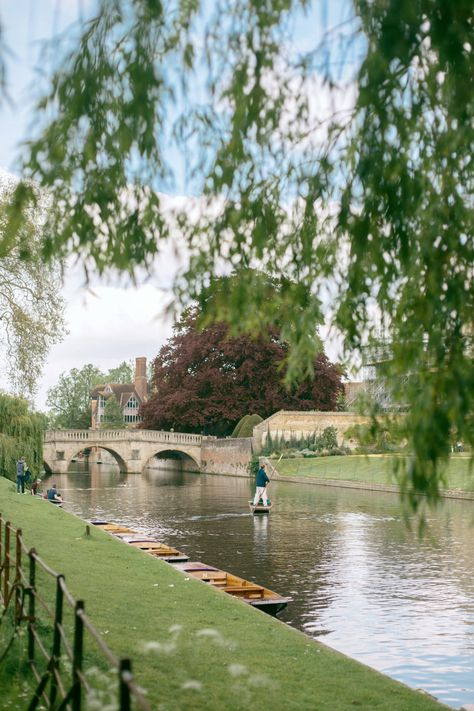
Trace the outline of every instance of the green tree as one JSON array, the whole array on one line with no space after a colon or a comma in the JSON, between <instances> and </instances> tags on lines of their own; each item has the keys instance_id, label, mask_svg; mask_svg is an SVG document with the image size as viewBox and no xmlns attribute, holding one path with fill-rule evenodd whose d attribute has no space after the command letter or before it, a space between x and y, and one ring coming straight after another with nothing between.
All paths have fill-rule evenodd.
<instances>
[{"instance_id":1,"label":"green tree","mask_svg":"<svg viewBox=\"0 0 474 711\"><path fill-rule=\"evenodd\" d=\"M128 384L133 382L134 378L134 365L132 361L123 361L116 367L110 369L107 373L105 377L105 382L112 383Z\"/></svg>"},{"instance_id":2,"label":"green tree","mask_svg":"<svg viewBox=\"0 0 474 711\"><path fill-rule=\"evenodd\" d=\"M96 17L85 27L78 46L59 64L48 95L39 103L39 132L30 145L25 171L54 195L43 249L46 255L80 254L86 264L103 272L112 267L133 272L151 264L176 226L189 246L189 269L175 284L180 300L199 299L223 264L236 268L262 263L280 282L289 353L288 379L308 376L318 347L316 332L325 292L331 294L331 322L343 333L347 354L358 350L382 328L394 346L387 376L392 379L394 398L408 407L406 432L413 455L402 477L416 507L422 493L435 500L439 492L439 460L448 457L452 435L474 446L473 273L474 98L473 5L471 0L399 2L352 0L353 14L332 31L316 18L332 17L338 4L323 0L219 0L203 23L201 1L102 0ZM250 328L267 328L276 317L275 305L262 300L262 285L244 268L211 316ZM154 188L172 175L177 153L167 149L171 142L186 149L193 193L202 196L192 211L187 204L172 214ZM35 196L26 182L14 192L15 217ZM303 13L314 10L302 43L292 33ZM9 221L2 242L16 233L19 219ZM197 69L207 65L206 88L196 81Z\"/></svg>"},{"instance_id":3,"label":"green tree","mask_svg":"<svg viewBox=\"0 0 474 711\"><path fill-rule=\"evenodd\" d=\"M48 390L46 405L51 408L53 416L53 425L60 428L87 429L91 426L91 406L90 395L93 388L98 384L104 382L104 375L98 368L91 364L87 364L80 369L72 368L68 374L61 373L58 384Z\"/></svg>"},{"instance_id":4,"label":"green tree","mask_svg":"<svg viewBox=\"0 0 474 711\"><path fill-rule=\"evenodd\" d=\"M20 457L24 456L33 474L37 475L42 469L43 461L43 447L44 417L36 413L33 413L24 399L0 393L0 475L12 480L16 479L16 463Z\"/></svg>"},{"instance_id":5,"label":"green tree","mask_svg":"<svg viewBox=\"0 0 474 711\"><path fill-rule=\"evenodd\" d=\"M118 429L125 428L122 409L116 397L113 393L107 399L104 410L104 416L103 423L101 423L101 428L106 429Z\"/></svg>"},{"instance_id":6,"label":"green tree","mask_svg":"<svg viewBox=\"0 0 474 711\"><path fill-rule=\"evenodd\" d=\"M40 203L26 211L24 221L13 239L0 239L0 335L2 362L1 369L6 373L14 392L29 397L36 391L37 383L50 348L55 343L61 341L66 332L64 317L64 302L60 293L62 281L58 263L45 264L41 256L42 224L46 208ZM4 235L11 216L8 206L15 189L14 182L5 178L0 180L0 235Z\"/></svg>"}]
</instances>

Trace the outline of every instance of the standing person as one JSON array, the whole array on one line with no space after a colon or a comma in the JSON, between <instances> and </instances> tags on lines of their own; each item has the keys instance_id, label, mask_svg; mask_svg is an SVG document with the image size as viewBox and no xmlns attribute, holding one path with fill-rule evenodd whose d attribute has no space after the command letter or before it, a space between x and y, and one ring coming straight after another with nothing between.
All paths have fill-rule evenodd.
<instances>
[{"instance_id":1,"label":"standing person","mask_svg":"<svg viewBox=\"0 0 474 711\"><path fill-rule=\"evenodd\" d=\"M260 499L261 498L265 506L268 506L268 500L266 491L266 487L270 480L269 479L266 473L264 464L262 464L259 469L257 474L256 481L256 492L254 498L253 505L257 506Z\"/></svg>"},{"instance_id":2,"label":"standing person","mask_svg":"<svg viewBox=\"0 0 474 711\"><path fill-rule=\"evenodd\" d=\"M21 488L21 493L25 493L25 482L24 478L25 464L25 458L21 457L17 463L16 473L17 493L19 494Z\"/></svg>"}]
</instances>

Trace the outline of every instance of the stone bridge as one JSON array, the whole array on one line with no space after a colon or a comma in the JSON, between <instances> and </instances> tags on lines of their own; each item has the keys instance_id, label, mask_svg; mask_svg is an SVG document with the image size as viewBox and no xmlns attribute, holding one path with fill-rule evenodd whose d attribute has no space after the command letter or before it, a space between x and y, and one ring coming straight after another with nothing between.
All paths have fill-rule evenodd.
<instances>
[{"instance_id":1,"label":"stone bridge","mask_svg":"<svg viewBox=\"0 0 474 711\"><path fill-rule=\"evenodd\" d=\"M190 458L196 465L197 470L201 470L202 446L207 437L200 435L174 432L134 429L129 430L50 430L45 433L43 449L44 465L53 473L66 473L71 460L83 449L97 447L107 451L116 459L121 471L129 473L141 473L153 457L162 453L172 453L181 458Z\"/></svg>"}]
</instances>

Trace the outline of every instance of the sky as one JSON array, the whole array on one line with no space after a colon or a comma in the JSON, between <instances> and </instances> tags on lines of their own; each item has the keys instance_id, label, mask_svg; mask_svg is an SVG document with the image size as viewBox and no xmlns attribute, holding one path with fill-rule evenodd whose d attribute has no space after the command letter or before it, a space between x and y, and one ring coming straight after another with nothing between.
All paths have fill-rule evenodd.
<instances>
[{"instance_id":1,"label":"sky","mask_svg":"<svg viewBox=\"0 0 474 711\"><path fill-rule=\"evenodd\" d=\"M66 301L67 330L61 343L51 348L35 400L38 409L46 410L47 390L57 383L61 373L91 363L103 370L115 367L124 360L129 361L140 355L153 359L172 332L172 320L164 315L164 309L170 298L171 277L178 265L169 253L161 257L157 276L135 286L93 280L89 287L85 288L81 267L68 267L62 292ZM22 142L27 137L33 114L32 96L40 91L55 62L54 53L44 51L45 42L56 36L93 13L97 0L1 0L0 13L4 40L9 50L7 69L8 100L0 101L0 169L17 175ZM313 39L317 18L312 17L314 23L302 22L300 35L303 48L305 42L305 33ZM338 354L329 337L325 342L328 357L335 359ZM347 6L349 0L332 0L325 7ZM0 387L8 391L8 382L0 377Z\"/></svg>"}]
</instances>

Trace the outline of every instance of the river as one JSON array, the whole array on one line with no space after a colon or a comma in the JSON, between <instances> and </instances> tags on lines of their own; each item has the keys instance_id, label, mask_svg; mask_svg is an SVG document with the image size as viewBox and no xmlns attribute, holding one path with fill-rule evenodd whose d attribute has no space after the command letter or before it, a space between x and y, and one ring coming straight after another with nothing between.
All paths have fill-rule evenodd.
<instances>
[{"instance_id":1,"label":"river","mask_svg":"<svg viewBox=\"0 0 474 711\"><path fill-rule=\"evenodd\" d=\"M249 479L148 469L144 475L124 475L114 466L73 464L68 475L54 475L45 485L55 480L65 499L64 508L86 519L97 517L126 524L153 535L187 553L192 560L199 560L252 580L294 599L278 618L318 640L406 684L429 693L454 709L474 700L474 502L447 500L428 516L428 531L421 541L407 529L395 494L273 482L270 492L275 507L269 516L251 516L247 502L253 490Z\"/></svg>"}]
</instances>

